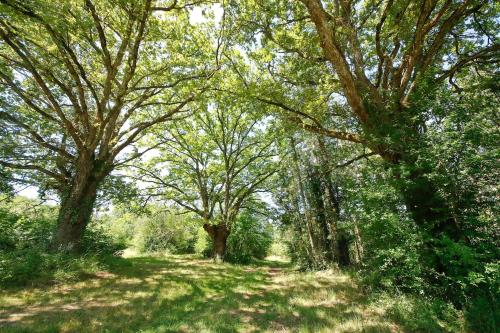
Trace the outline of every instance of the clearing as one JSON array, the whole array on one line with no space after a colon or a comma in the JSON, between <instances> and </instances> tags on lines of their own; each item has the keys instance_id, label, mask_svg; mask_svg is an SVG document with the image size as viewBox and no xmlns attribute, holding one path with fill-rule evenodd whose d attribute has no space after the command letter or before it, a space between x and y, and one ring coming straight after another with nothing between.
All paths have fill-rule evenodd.
<instances>
[{"instance_id":1,"label":"clearing","mask_svg":"<svg viewBox=\"0 0 500 333\"><path fill-rule=\"evenodd\" d=\"M129 257L107 271L100 272L77 282L49 286L0 291L0 332L269 332L400 332L400 328L386 316L383 306L368 301L348 275L332 271L311 273L298 272L286 263L275 261L264 261L259 264L244 266L221 264L191 256L177 256L155 257Z\"/></svg>"}]
</instances>

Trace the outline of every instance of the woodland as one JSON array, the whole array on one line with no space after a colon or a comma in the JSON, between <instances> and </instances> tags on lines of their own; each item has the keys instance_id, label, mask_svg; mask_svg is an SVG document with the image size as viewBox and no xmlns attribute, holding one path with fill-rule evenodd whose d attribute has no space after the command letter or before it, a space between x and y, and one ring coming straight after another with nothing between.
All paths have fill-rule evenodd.
<instances>
[{"instance_id":1,"label":"woodland","mask_svg":"<svg viewBox=\"0 0 500 333\"><path fill-rule=\"evenodd\" d=\"M500 327L499 126L500 2L485 0L0 0L0 332L498 332Z\"/></svg>"}]
</instances>

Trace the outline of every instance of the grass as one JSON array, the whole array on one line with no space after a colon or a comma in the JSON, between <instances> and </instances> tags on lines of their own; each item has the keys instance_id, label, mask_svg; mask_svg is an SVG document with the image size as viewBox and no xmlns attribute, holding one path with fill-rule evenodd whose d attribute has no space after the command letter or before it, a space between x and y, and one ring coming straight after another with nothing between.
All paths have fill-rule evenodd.
<instances>
[{"instance_id":1,"label":"grass","mask_svg":"<svg viewBox=\"0 0 500 333\"><path fill-rule=\"evenodd\" d=\"M0 291L0 332L265 332L400 332L404 331L386 313L387 309L379 304L371 302L366 298L348 275L332 271L326 272L306 273L294 271L288 264L277 261L265 261L249 266L219 264L192 256L168 256L164 257L135 257L119 260L106 271L100 271L76 282L48 286Z\"/></svg>"}]
</instances>

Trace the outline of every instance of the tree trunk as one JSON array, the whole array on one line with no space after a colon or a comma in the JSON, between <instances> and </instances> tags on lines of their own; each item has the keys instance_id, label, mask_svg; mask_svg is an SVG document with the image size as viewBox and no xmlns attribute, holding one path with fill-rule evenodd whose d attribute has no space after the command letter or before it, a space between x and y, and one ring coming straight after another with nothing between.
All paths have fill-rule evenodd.
<instances>
[{"instance_id":1,"label":"tree trunk","mask_svg":"<svg viewBox=\"0 0 500 333\"><path fill-rule=\"evenodd\" d=\"M311 203L313 203L315 212L315 219L319 226L320 236L317 242L321 244L321 250L322 256L321 260L330 263L334 261L334 255L332 251L332 246L333 246L330 226L327 219L327 213L323 196L322 181L326 177L318 171L316 167L309 165L308 180L311 198Z\"/></svg>"},{"instance_id":2,"label":"tree trunk","mask_svg":"<svg viewBox=\"0 0 500 333\"><path fill-rule=\"evenodd\" d=\"M74 252L79 252L81 249L81 241L85 230L91 219L92 214L97 194L97 185L95 182L86 185L84 191L79 195L71 195L75 192L72 188L67 195L61 198L61 203L58 216L57 228L52 247L53 249Z\"/></svg>"},{"instance_id":3,"label":"tree trunk","mask_svg":"<svg viewBox=\"0 0 500 333\"><path fill-rule=\"evenodd\" d=\"M358 221L354 219L354 228L355 242L356 252L356 256L355 260L356 264L360 264L362 262L363 256L363 247L362 240L358 225Z\"/></svg>"},{"instance_id":4,"label":"tree trunk","mask_svg":"<svg viewBox=\"0 0 500 333\"><path fill-rule=\"evenodd\" d=\"M107 173L105 172L102 164L94 160L92 155L88 154L79 156L78 166L74 176L68 187L60 196L61 201L58 215L57 228L51 246L52 250L59 250L71 252L80 252L82 239L85 230L91 218L97 195L98 188Z\"/></svg>"},{"instance_id":5,"label":"tree trunk","mask_svg":"<svg viewBox=\"0 0 500 333\"><path fill-rule=\"evenodd\" d=\"M340 199L338 193L338 189L332 181L331 170L328 166L327 150L326 149L325 143L322 137L318 137L317 140L318 147L317 151L318 157L321 161L322 181L325 204L328 214L330 237L329 236L330 241L329 246L333 256L333 258L339 266L346 266L350 265L349 248L349 239L346 231L339 227L339 223L341 218L340 211Z\"/></svg>"},{"instance_id":6,"label":"tree trunk","mask_svg":"<svg viewBox=\"0 0 500 333\"><path fill-rule=\"evenodd\" d=\"M296 180L297 189L299 194L299 201L302 205L304 210L304 217L308 240L309 250L308 252L311 254L311 260L312 266L317 266L318 262L318 258L317 249L316 245L314 241L313 232L311 224L312 220L311 213L310 209L305 192L303 181L299 164L299 157L295 147L295 141L293 137L290 137L290 142L293 154L292 153L293 161L293 173Z\"/></svg>"},{"instance_id":7,"label":"tree trunk","mask_svg":"<svg viewBox=\"0 0 500 333\"><path fill-rule=\"evenodd\" d=\"M227 228L225 224L221 223L222 224L216 225L204 224L203 227L207 232L210 236L213 242L213 257L216 262L220 262L224 261L226 252L227 243L227 239L230 233L229 229Z\"/></svg>"},{"instance_id":8,"label":"tree trunk","mask_svg":"<svg viewBox=\"0 0 500 333\"><path fill-rule=\"evenodd\" d=\"M341 232L338 236L337 244L338 250L338 262L339 266L344 267L345 267L349 266L351 262L349 252L349 239L345 233Z\"/></svg>"}]
</instances>

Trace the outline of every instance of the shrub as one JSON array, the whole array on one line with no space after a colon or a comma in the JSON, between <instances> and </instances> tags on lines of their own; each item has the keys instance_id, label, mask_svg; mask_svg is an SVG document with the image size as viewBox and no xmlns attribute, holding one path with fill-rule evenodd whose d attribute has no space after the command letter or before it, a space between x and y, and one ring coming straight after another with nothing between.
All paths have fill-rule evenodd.
<instances>
[{"instance_id":1,"label":"shrub","mask_svg":"<svg viewBox=\"0 0 500 333\"><path fill-rule=\"evenodd\" d=\"M253 258L258 259L264 259L267 255L272 243L273 237L272 231L268 225L262 220L249 213L246 212L241 214L231 229L231 233L228 238L227 245L226 260L229 262L245 264L249 263Z\"/></svg>"},{"instance_id":2,"label":"shrub","mask_svg":"<svg viewBox=\"0 0 500 333\"><path fill-rule=\"evenodd\" d=\"M34 279L38 278L42 271L42 256L40 252L34 249L20 249L22 250L4 251L0 251L0 284L5 286L18 285L23 285Z\"/></svg>"},{"instance_id":3,"label":"shrub","mask_svg":"<svg viewBox=\"0 0 500 333\"><path fill-rule=\"evenodd\" d=\"M87 229L83 237L82 244L82 252L85 254L110 255L114 255L119 253L127 248L126 242L122 239L116 237L116 238L111 235L100 225L91 223Z\"/></svg>"},{"instance_id":4,"label":"shrub","mask_svg":"<svg viewBox=\"0 0 500 333\"><path fill-rule=\"evenodd\" d=\"M80 256L75 256L63 253L48 253L42 252L37 249L27 248L7 252L2 250L0 253L0 285L6 287L19 286L23 286L31 284L41 284L73 281L84 275L94 273L105 268L109 261L103 256L92 254L87 254Z\"/></svg>"},{"instance_id":5,"label":"shrub","mask_svg":"<svg viewBox=\"0 0 500 333\"><path fill-rule=\"evenodd\" d=\"M47 251L56 223L56 211L54 207L44 205L22 198L16 198L11 202L0 205L0 286L21 286L35 283L60 282L75 279L84 274L95 272L105 266L109 256L125 248L125 244L117 242L96 223L90 224L84 235L81 256L76 256L64 253L52 253ZM37 206L36 210L26 209L27 206Z\"/></svg>"},{"instance_id":6,"label":"shrub","mask_svg":"<svg viewBox=\"0 0 500 333\"><path fill-rule=\"evenodd\" d=\"M465 313L468 327L474 332L494 333L498 332L497 328L499 327L500 319L498 298L492 298L484 293L480 293L472 299L466 309Z\"/></svg>"},{"instance_id":7,"label":"shrub","mask_svg":"<svg viewBox=\"0 0 500 333\"><path fill-rule=\"evenodd\" d=\"M189 216L183 215L176 215L171 213L159 212L142 218L137 230L134 242L135 246L139 252L147 253L150 252L160 252L165 251L176 254L190 253L194 253L198 225L197 221Z\"/></svg>"},{"instance_id":8,"label":"shrub","mask_svg":"<svg viewBox=\"0 0 500 333\"><path fill-rule=\"evenodd\" d=\"M288 248L285 241L282 237L276 237L276 234L271 245L268 251L268 255L279 258L284 259L289 257L289 253Z\"/></svg>"},{"instance_id":9,"label":"shrub","mask_svg":"<svg viewBox=\"0 0 500 333\"><path fill-rule=\"evenodd\" d=\"M487 332L496 333L500 323L499 298L500 300L500 264L496 262L486 264L483 272L470 272L468 282L469 289L468 294L474 295L468 301L465 308L465 313L468 325L473 332Z\"/></svg>"},{"instance_id":10,"label":"shrub","mask_svg":"<svg viewBox=\"0 0 500 333\"><path fill-rule=\"evenodd\" d=\"M2 231L0 234L0 251L5 250L14 249L16 246L14 234L13 232L14 226L17 221L18 217L14 214L11 213L7 210L3 208L0 208L0 230Z\"/></svg>"},{"instance_id":11,"label":"shrub","mask_svg":"<svg viewBox=\"0 0 500 333\"><path fill-rule=\"evenodd\" d=\"M37 210L27 210L25 206L35 204L23 198L17 198L12 202L0 206L0 250L10 250L26 248L33 248L46 249L50 242L52 233L55 226L55 211L53 207L47 206L42 206Z\"/></svg>"},{"instance_id":12,"label":"shrub","mask_svg":"<svg viewBox=\"0 0 500 333\"><path fill-rule=\"evenodd\" d=\"M204 227L199 227L197 230L197 235L194 250L195 248L195 253L199 254L206 258L211 257L213 253L213 246L212 241L208 234L207 233L203 228Z\"/></svg>"},{"instance_id":13,"label":"shrub","mask_svg":"<svg viewBox=\"0 0 500 333\"><path fill-rule=\"evenodd\" d=\"M401 325L404 330L410 332L421 332L436 333L447 332L452 333L465 332L464 322L461 317L461 313L450 304L438 299L428 299L421 297L415 297L398 295L386 295L388 303L392 303L388 310L389 316Z\"/></svg>"},{"instance_id":14,"label":"shrub","mask_svg":"<svg viewBox=\"0 0 500 333\"><path fill-rule=\"evenodd\" d=\"M397 207L397 199L393 191L388 187L379 186L376 190L369 190L364 193L364 201L368 203L370 208L360 214L360 223L362 235L365 241L363 245L365 249L362 267L359 272L359 276L367 285L376 289L395 290L420 293L424 287L424 270L421 259L422 240L412 221L402 212L391 210L389 204L392 200L393 207ZM382 201L387 202L387 206L381 205Z\"/></svg>"}]
</instances>

